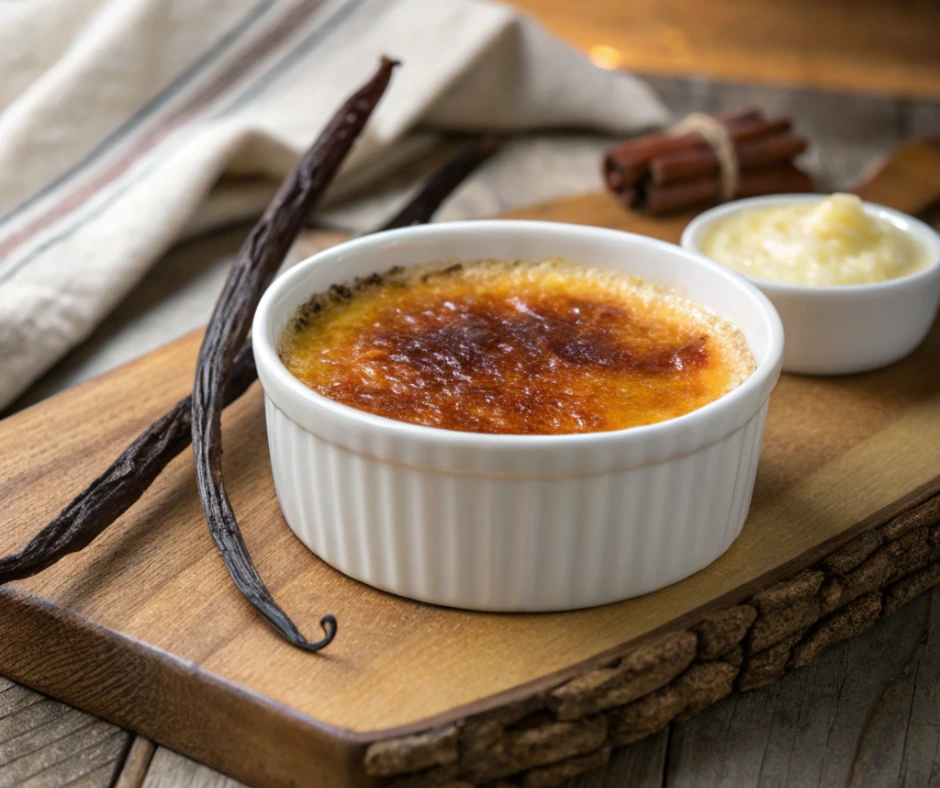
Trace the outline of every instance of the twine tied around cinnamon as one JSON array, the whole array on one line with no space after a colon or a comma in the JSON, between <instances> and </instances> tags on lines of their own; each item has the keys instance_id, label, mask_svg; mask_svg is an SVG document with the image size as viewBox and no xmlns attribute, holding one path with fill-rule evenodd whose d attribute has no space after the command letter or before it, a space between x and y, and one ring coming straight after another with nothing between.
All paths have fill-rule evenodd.
<instances>
[{"instance_id":1,"label":"twine tied around cinnamon","mask_svg":"<svg viewBox=\"0 0 940 788\"><path fill-rule=\"evenodd\" d=\"M720 170L720 196L723 203L733 199L738 189L740 173L740 164L734 142L727 126L714 117L704 113L691 113L670 130L675 135L698 133L713 150L718 161Z\"/></svg>"}]
</instances>

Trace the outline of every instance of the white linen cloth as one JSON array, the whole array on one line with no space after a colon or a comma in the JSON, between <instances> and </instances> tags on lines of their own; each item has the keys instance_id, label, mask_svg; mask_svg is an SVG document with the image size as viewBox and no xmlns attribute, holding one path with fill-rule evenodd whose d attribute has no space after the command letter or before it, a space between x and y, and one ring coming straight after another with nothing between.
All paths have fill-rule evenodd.
<instances>
[{"instance_id":1,"label":"white linen cloth","mask_svg":"<svg viewBox=\"0 0 940 788\"><path fill-rule=\"evenodd\" d=\"M150 264L182 235L258 211L258 195L229 190L218 180L225 174L283 177L345 96L372 74L383 52L404 62L330 194L332 201L375 180L423 149L420 129L469 130L581 126L624 134L666 122L666 110L635 77L594 67L583 54L558 41L509 6L471 0L32 0L0 4L0 408L8 403L65 352L84 338L141 277Z\"/></svg>"}]
</instances>

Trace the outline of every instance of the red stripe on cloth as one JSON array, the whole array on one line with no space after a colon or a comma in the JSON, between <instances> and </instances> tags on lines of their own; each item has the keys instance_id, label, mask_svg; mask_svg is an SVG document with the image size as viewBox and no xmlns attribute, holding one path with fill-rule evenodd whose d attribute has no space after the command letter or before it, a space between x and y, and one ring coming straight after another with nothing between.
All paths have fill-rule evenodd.
<instances>
[{"instance_id":1,"label":"red stripe on cloth","mask_svg":"<svg viewBox=\"0 0 940 788\"><path fill-rule=\"evenodd\" d=\"M137 160L157 146L173 132L195 118L210 104L234 86L254 64L273 51L322 4L325 0L304 0L295 6L272 28L211 81L200 89L182 105L167 115L160 125L145 132L131 149L125 151L94 177L63 197L22 228L0 243L0 261L34 235L79 207L103 188L129 170Z\"/></svg>"}]
</instances>

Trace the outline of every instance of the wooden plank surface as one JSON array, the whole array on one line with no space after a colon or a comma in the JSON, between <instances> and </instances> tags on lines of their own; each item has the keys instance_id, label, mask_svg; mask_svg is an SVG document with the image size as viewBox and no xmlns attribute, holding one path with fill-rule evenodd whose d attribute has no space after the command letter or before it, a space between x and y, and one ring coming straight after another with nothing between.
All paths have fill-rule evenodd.
<instances>
[{"instance_id":1,"label":"wooden plank surface","mask_svg":"<svg viewBox=\"0 0 940 788\"><path fill-rule=\"evenodd\" d=\"M813 137L824 156L812 156L810 166L830 185L843 185L859 167L867 165L874 156L910 134L936 130L940 106L933 104L890 103L880 99L782 91L738 85L719 85L703 82L656 80L656 87L679 114L691 109L716 109L752 101L797 115L798 121ZM545 156L539 151L539 166L529 165L523 154L527 148L520 142L517 155L508 156L507 167L483 174L453 201L445 215L453 217L492 210L491 205L523 200L526 191L538 195L555 175L555 169L544 170ZM758 725L736 727L734 746L721 751L725 770L733 772L737 763L752 758L759 763L766 746L773 750L777 739L783 737L779 723L763 738L767 729ZM639 763L656 765L661 761L646 749L646 743L627 749L613 758L607 771L595 772L577 782L579 786L621 785L620 775L636 773L633 754L640 752ZM768 688L745 697L755 697L755 715L794 717L812 700L793 693L773 704L768 701L775 689ZM910 731L922 743L911 748L913 755L937 751L936 722L927 714L912 715ZM712 747L717 749L728 732L719 722L722 703L684 726L694 725L699 719ZM674 762L669 784L699 784L702 764L691 757ZM872 656L866 636L834 649L819 661L820 670L838 654L846 652ZM158 270L152 283L142 285L141 296L145 297L157 283L170 297L168 271ZM197 260L181 260L178 270L187 281L207 254L196 247ZM775 767L756 782L765 784L788 784L781 768ZM150 771L158 775L165 766L176 776L174 763L183 756L155 759ZM66 779L53 768L44 771L41 786L63 785ZM571 153L554 161L553 167L565 165L584 167L580 157ZM208 769L191 763L192 773L202 775L199 780L225 779ZM873 759L880 750L870 737L858 745L862 754L868 751ZM799 737L792 742L794 760L813 742ZM912 774L930 774L931 760L922 756ZM857 691L854 682L842 682L841 693L850 698ZM180 321L162 319L161 332L173 331ZM88 357L89 349L102 342L100 333L77 355ZM940 681L935 660L932 670L924 675L936 686ZM915 605L896 613L893 621L914 615ZM561 183L578 183L573 174L561 173ZM41 748L23 759L41 759L45 756ZM882 649L873 655L875 669L885 653ZM934 612L932 633L936 644L938 623ZM658 784L666 777L659 773L648 784ZM627 773L620 769L623 763L634 764ZM0 780L5 779L6 767L0 765ZM934 591L933 611L940 610ZM15 726L7 735L18 735ZM909 785L925 784L908 780ZM106 330L116 330L113 322ZM903 718L897 724L907 727Z\"/></svg>"},{"instance_id":2,"label":"wooden plank surface","mask_svg":"<svg viewBox=\"0 0 940 788\"><path fill-rule=\"evenodd\" d=\"M886 370L855 378L819 379L785 376L774 394L750 516L739 541L710 568L670 588L627 602L569 614L495 617L417 605L355 584L296 547L276 504L268 464L260 393L257 387L227 413L229 484L236 510L243 512L246 537L263 574L310 629L326 604L346 627L326 659L312 659L282 643L258 622L230 587L203 525L188 454L178 458L132 511L94 547L29 580L13 584L14 594L49 600L71 614L192 662L224 681L262 694L326 724L363 733L414 724L562 670L696 612L704 601L741 598L797 560L870 517L922 487L921 500L939 489L935 448L940 442L940 370L931 361L940 351L940 326L910 358ZM199 336L191 336L123 369L0 423L0 438L6 447L1 486L9 525L0 538L0 550L10 551L69 498L65 486L81 487L89 474L74 461L80 456L97 468L142 426L188 390ZM512 214L640 229L674 238L681 222L631 218L603 194L573 199ZM405 655L421 682L388 686L387 678ZM33 667L14 655L3 654L5 665L24 673ZM480 658L467 657L464 643L478 644ZM278 671L258 672L269 659L278 663ZM573 629L591 637L569 637ZM428 641L429 632L447 632ZM408 626L420 614L421 626Z\"/></svg>"},{"instance_id":3,"label":"wooden plank surface","mask_svg":"<svg viewBox=\"0 0 940 788\"><path fill-rule=\"evenodd\" d=\"M235 780L220 774L185 757L162 747L156 754L151 764L151 768L143 784L143 788L176 788L181 785L190 788L237 788L243 784Z\"/></svg>"},{"instance_id":4,"label":"wooden plank surface","mask_svg":"<svg viewBox=\"0 0 940 788\"><path fill-rule=\"evenodd\" d=\"M4 788L72 784L88 786L109 786L120 766L131 734L102 720L31 691L5 678L0 678L0 786Z\"/></svg>"},{"instance_id":5,"label":"wooden plank surface","mask_svg":"<svg viewBox=\"0 0 940 788\"><path fill-rule=\"evenodd\" d=\"M847 785L868 788L894 785L915 788L931 785L940 769L940 591L936 589L858 638L831 649L807 668L759 690L728 698L691 720L614 753L607 766L572 779L563 788L693 788L705 784L719 788L746 786L790 787ZM147 788L236 788L242 784L177 753L159 747L143 785ZM46 788L67 784L55 763L29 783ZM0 767L0 786L16 785L8 766ZM103 787L111 783L99 778L83 784ZM119 783L119 788L137 788L141 783ZM86 718L83 713L63 707L63 711Z\"/></svg>"},{"instance_id":6,"label":"wooden plank surface","mask_svg":"<svg viewBox=\"0 0 940 788\"><path fill-rule=\"evenodd\" d=\"M707 0L595 0L579 3L562 0L509 0L530 13L560 37L589 52L599 65L666 75L700 75L715 79L738 80L927 98L940 98L940 51L936 45L936 32L940 27L940 5L929 0L855 0Z\"/></svg>"},{"instance_id":7,"label":"wooden plank surface","mask_svg":"<svg viewBox=\"0 0 940 788\"><path fill-rule=\"evenodd\" d=\"M705 784L719 788L747 785L764 786L932 786L940 773L940 697L940 589L912 603L903 615L891 616L857 639L837 646L808 667L758 691L731 696L706 713L687 722L673 726L663 784L675 788Z\"/></svg>"},{"instance_id":8,"label":"wooden plank surface","mask_svg":"<svg viewBox=\"0 0 940 788\"><path fill-rule=\"evenodd\" d=\"M134 735L119 773L113 784L114 788L140 788L147 776L154 758L156 747L155 743L148 739L139 735Z\"/></svg>"},{"instance_id":9,"label":"wooden plank surface","mask_svg":"<svg viewBox=\"0 0 940 788\"><path fill-rule=\"evenodd\" d=\"M774 394L751 513L739 540L711 567L665 590L614 605L566 614L489 616L420 605L357 585L297 546L277 507L267 461L260 393L257 387L226 413L228 484L236 511L242 512L247 542L270 586L308 630L325 609L337 613L344 631L325 658L312 658L282 643L260 623L231 587L204 528L188 454L176 459L136 507L90 548L38 576L5 589L0 624L7 636L0 649L3 672L238 773L249 739L224 739L227 714L259 714L250 741L262 766L293 752L299 761L278 774L301 774L306 766L295 748L319 752L338 779L355 780L355 743L410 726L419 728L506 701L585 669L583 664L661 627L690 624L709 605L730 605L799 565L811 564L864 523L870 528L939 491L935 450L940 441L940 370L932 360L940 351L940 325L910 358L881 372L840 380L785 376ZM127 439L188 389L199 338L193 335L97 380L85 384L0 423L0 440L5 445L0 486L9 523L0 538L4 553L22 543L88 479L87 467L101 467ZM592 195L520 212L528 216L643 229L674 238L682 221L655 222L626 214L604 195ZM71 648L53 658L38 646L44 639L68 637ZM202 713L177 720L187 703ZM125 707L127 693L136 693L134 710ZM925 162L938 154L922 148Z\"/></svg>"}]
</instances>

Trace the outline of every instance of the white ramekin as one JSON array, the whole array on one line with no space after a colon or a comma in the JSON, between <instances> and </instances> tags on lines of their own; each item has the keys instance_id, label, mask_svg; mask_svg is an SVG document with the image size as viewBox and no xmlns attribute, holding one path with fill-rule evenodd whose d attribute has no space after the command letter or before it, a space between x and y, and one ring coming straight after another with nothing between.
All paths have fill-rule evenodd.
<instances>
[{"instance_id":1,"label":"white ramekin","mask_svg":"<svg viewBox=\"0 0 940 788\"><path fill-rule=\"evenodd\" d=\"M481 610L530 611L572 609L612 602L661 588L702 569L725 551L740 532L749 506L769 396L779 376L784 334L777 314L764 296L737 274L673 245L618 231L552 223L512 221L476 221L414 227L364 237L321 252L291 269L275 281L259 303L252 329L254 352L264 393L270 454L278 498L288 524L304 544L337 569L372 586L424 601ZM759 366L738 389L699 410L667 422L622 431L560 436L485 435L417 426L365 413L318 395L296 380L280 362L276 350L278 336L297 307L331 285L392 268L444 260L503 259L559 258L617 269L677 288L737 324L744 333Z\"/></svg>"},{"instance_id":2,"label":"white ramekin","mask_svg":"<svg viewBox=\"0 0 940 788\"><path fill-rule=\"evenodd\" d=\"M908 276L873 284L837 286L808 286L746 277L765 293L777 309L785 329L786 343L783 360L783 371L814 375L834 375L859 373L883 367L908 355L922 342L934 322L940 302L940 236L926 224L898 211L866 202L863 207L867 213L888 221L909 234L925 248L929 261L927 267ZM713 223L741 210L756 208L766 208L818 201L824 198L820 195L797 194L768 196L734 201L704 212L691 222L683 233L681 244L686 250L701 253L701 242Z\"/></svg>"}]
</instances>

